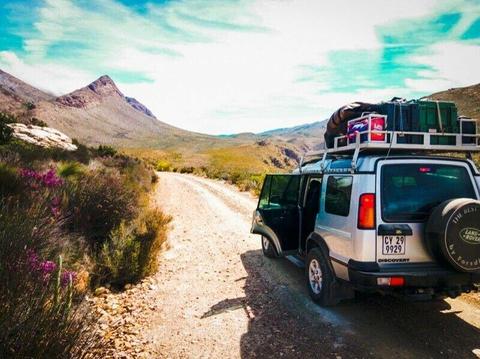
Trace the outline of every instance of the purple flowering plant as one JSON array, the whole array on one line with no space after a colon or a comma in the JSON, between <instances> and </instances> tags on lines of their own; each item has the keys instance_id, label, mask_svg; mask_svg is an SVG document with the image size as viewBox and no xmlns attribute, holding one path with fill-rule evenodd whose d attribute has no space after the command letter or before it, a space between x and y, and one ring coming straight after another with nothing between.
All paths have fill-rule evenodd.
<instances>
[{"instance_id":1,"label":"purple flowering plant","mask_svg":"<svg viewBox=\"0 0 480 359\"><path fill-rule=\"evenodd\" d=\"M28 180L30 185L33 189L37 189L41 187L52 188L58 187L63 185L64 181L59 177L57 175L55 170L52 168L47 171L43 173L41 173L31 169L20 169L20 176Z\"/></svg>"},{"instance_id":2,"label":"purple flowering plant","mask_svg":"<svg viewBox=\"0 0 480 359\"><path fill-rule=\"evenodd\" d=\"M58 189L64 185L64 180L57 175L55 170L52 168L45 172L38 172L32 169L24 168L19 171L20 176L24 179L29 188L33 190L31 194L35 196L39 193L46 193L48 197L53 196L50 201L47 199L50 210L53 217L58 219L61 215L61 206L62 202L61 198L58 194ZM42 189L47 191L41 191Z\"/></svg>"},{"instance_id":3,"label":"purple flowering plant","mask_svg":"<svg viewBox=\"0 0 480 359\"><path fill-rule=\"evenodd\" d=\"M44 283L48 283L56 271L58 267L56 263L52 261L48 260L42 260L34 250L28 249L27 252L27 262L28 270L36 277L41 279ZM73 284L77 278L77 274L75 271L65 270L61 274L61 283L62 287L66 287L70 283L70 279Z\"/></svg>"}]
</instances>

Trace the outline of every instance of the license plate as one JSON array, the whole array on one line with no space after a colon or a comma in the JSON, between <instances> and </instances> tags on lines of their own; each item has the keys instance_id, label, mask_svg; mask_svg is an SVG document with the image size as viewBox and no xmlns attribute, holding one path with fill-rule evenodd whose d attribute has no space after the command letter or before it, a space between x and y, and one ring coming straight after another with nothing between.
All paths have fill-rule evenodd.
<instances>
[{"instance_id":1,"label":"license plate","mask_svg":"<svg viewBox=\"0 0 480 359\"><path fill-rule=\"evenodd\" d=\"M404 255L405 253L406 241L406 237L404 236L383 236L382 245L382 254L387 255Z\"/></svg>"}]
</instances>

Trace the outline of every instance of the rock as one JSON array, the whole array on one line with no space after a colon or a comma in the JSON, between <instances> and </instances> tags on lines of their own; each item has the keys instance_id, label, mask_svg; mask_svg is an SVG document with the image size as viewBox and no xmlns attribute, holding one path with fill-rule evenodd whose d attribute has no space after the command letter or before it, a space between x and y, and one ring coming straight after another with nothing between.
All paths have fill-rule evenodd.
<instances>
[{"instance_id":1,"label":"rock","mask_svg":"<svg viewBox=\"0 0 480 359\"><path fill-rule=\"evenodd\" d=\"M104 287L99 287L95 289L94 294L94 295L98 297L99 296L105 295L111 292L106 288Z\"/></svg>"},{"instance_id":2,"label":"rock","mask_svg":"<svg viewBox=\"0 0 480 359\"><path fill-rule=\"evenodd\" d=\"M73 151L77 150L77 146L73 144L71 138L56 129L48 127L43 127L32 125L27 125L19 123L8 124L8 126L13 129L13 137L28 143L47 148L58 148L69 151Z\"/></svg>"}]
</instances>

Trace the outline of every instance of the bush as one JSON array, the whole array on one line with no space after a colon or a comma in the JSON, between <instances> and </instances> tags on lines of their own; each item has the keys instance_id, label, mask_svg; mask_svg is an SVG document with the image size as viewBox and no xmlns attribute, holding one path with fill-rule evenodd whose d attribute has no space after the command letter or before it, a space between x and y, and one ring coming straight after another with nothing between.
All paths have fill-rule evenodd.
<instances>
[{"instance_id":1,"label":"bush","mask_svg":"<svg viewBox=\"0 0 480 359\"><path fill-rule=\"evenodd\" d=\"M32 102L26 102L22 105L24 106L26 110L30 111L36 108L36 105Z\"/></svg>"},{"instance_id":2,"label":"bush","mask_svg":"<svg viewBox=\"0 0 480 359\"><path fill-rule=\"evenodd\" d=\"M75 181L70 181L68 186L69 200L69 211L71 214L69 222L70 229L75 232L80 232L88 239L93 250L102 245L112 230L118 226L123 221L131 221L138 215L138 206L137 201L138 191L132 187L125 186L125 182L117 171L109 169L107 170L93 170L82 177Z\"/></svg>"},{"instance_id":3,"label":"bush","mask_svg":"<svg viewBox=\"0 0 480 359\"><path fill-rule=\"evenodd\" d=\"M110 146L104 145L99 145L96 151L98 156L103 157L112 157L116 155L117 154L117 150L114 148Z\"/></svg>"},{"instance_id":4,"label":"bush","mask_svg":"<svg viewBox=\"0 0 480 359\"><path fill-rule=\"evenodd\" d=\"M22 183L19 178L17 169L6 164L0 162L0 201L4 197L11 195L15 195L21 192L21 190L23 187Z\"/></svg>"},{"instance_id":5,"label":"bush","mask_svg":"<svg viewBox=\"0 0 480 359\"><path fill-rule=\"evenodd\" d=\"M133 283L156 271L158 264L158 255L162 245L166 239L167 228L171 218L165 215L159 209L150 209L134 222L129 225L123 221L119 226L112 230L107 241L103 244L97 259L96 281L101 284L109 283L117 287L122 287L127 283Z\"/></svg>"},{"instance_id":6,"label":"bush","mask_svg":"<svg viewBox=\"0 0 480 359\"><path fill-rule=\"evenodd\" d=\"M0 123L8 124L10 123L14 123L18 122L17 118L15 116L8 113L2 112L0 112Z\"/></svg>"},{"instance_id":7,"label":"bush","mask_svg":"<svg viewBox=\"0 0 480 359\"><path fill-rule=\"evenodd\" d=\"M4 201L0 203L0 357L43 358L80 357L84 351L92 346L89 333L90 319L83 311L83 307L77 304L82 300L74 291L75 272L66 271L59 255L67 242L59 223L50 209L51 200L49 191L35 193L35 200L29 206L23 201Z\"/></svg>"},{"instance_id":8,"label":"bush","mask_svg":"<svg viewBox=\"0 0 480 359\"><path fill-rule=\"evenodd\" d=\"M165 160L159 160L155 165L155 169L158 171L170 171L172 167L171 163L169 161Z\"/></svg>"},{"instance_id":9,"label":"bush","mask_svg":"<svg viewBox=\"0 0 480 359\"><path fill-rule=\"evenodd\" d=\"M75 162L69 161L70 162L65 162L61 163L58 167L58 173L61 177L65 178L74 177L78 177L83 174L85 170L79 162Z\"/></svg>"},{"instance_id":10,"label":"bush","mask_svg":"<svg viewBox=\"0 0 480 359\"><path fill-rule=\"evenodd\" d=\"M12 129L8 126L6 124L0 123L0 144L4 144L10 142L13 136L13 129Z\"/></svg>"},{"instance_id":11,"label":"bush","mask_svg":"<svg viewBox=\"0 0 480 359\"><path fill-rule=\"evenodd\" d=\"M180 168L179 172L183 174L190 174L194 172L194 167L190 166L187 166Z\"/></svg>"},{"instance_id":12,"label":"bush","mask_svg":"<svg viewBox=\"0 0 480 359\"><path fill-rule=\"evenodd\" d=\"M45 122L34 117L35 118L31 118L29 122L30 122L31 125L42 127L48 127L48 124Z\"/></svg>"}]
</instances>

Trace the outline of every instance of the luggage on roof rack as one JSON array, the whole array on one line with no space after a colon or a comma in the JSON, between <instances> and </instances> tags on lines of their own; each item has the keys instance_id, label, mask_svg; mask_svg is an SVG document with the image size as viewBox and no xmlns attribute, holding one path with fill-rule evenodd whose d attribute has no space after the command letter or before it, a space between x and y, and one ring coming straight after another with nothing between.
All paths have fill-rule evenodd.
<instances>
[{"instance_id":1,"label":"luggage on roof rack","mask_svg":"<svg viewBox=\"0 0 480 359\"><path fill-rule=\"evenodd\" d=\"M420 132L441 133L451 133L455 134L459 133L459 126L457 116L457 109L455 103L442 101L419 100L415 102L418 104L418 119ZM447 145L455 145L455 137L451 136L444 136L442 137L438 136L432 138L433 142L432 144Z\"/></svg>"},{"instance_id":2,"label":"luggage on roof rack","mask_svg":"<svg viewBox=\"0 0 480 359\"><path fill-rule=\"evenodd\" d=\"M327 147L329 148L333 146L335 137L342 136L347 134L347 125L349 120L356 118L361 117L363 113L370 112L376 112L378 109L378 105L369 103L361 102L355 102L347 105L343 106L333 113L329 119L327 123L327 127L324 136L325 142Z\"/></svg>"},{"instance_id":3,"label":"luggage on roof rack","mask_svg":"<svg viewBox=\"0 0 480 359\"><path fill-rule=\"evenodd\" d=\"M449 134L455 134L460 133L459 121L457 119L457 109L455 103L443 101L434 101L426 99L406 101L405 99L397 98L393 98L392 100L376 104L361 102L356 102L343 106L333 113L328 121L326 131L324 135L327 148L333 148L336 137L342 137L340 145L347 145L344 135L348 134L348 122L361 117L365 114L372 113L378 113L387 116L386 125L386 130L400 133L396 141L397 143L414 144L423 144L423 137L412 132L423 132ZM456 140L454 135L445 135L443 136L431 136L432 144L445 145L456 145ZM468 134L472 132L466 124ZM410 135L405 133L410 131Z\"/></svg>"},{"instance_id":4,"label":"luggage on roof rack","mask_svg":"<svg viewBox=\"0 0 480 359\"><path fill-rule=\"evenodd\" d=\"M302 157L299 167L300 169L306 163L304 158L313 156L324 159L328 156L351 156L352 160L352 171L356 171L356 163L360 152L367 153L385 154L387 156L394 153L404 153L417 154L424 151L428 154L443 152L444 153L462 152L467 154L467 157L471 157L471 152L480 152L480 133L471 134L463 133L416 132L405 131L404 133L389 131L379 131L368 127L365 131L359 131L355 132L355 140L349 139L348 135L339 136L334 138L334 143L332 148L327 148L321 151L309 152ZM403 136L417 136L421 139L420 143L403 143L399 140ZM376 135L385 134L386 141L378 141ZM480 128L479 122L474 119L465 119L475 123L475 129ZM442 141L441 138L453 138L454 141ZM374 113L369 116L375 116Z\"/></svg>"},{"instance_id":5,"label":"luggage on roof rack","mask_svg":"<svg viewBox=\"0 0 480 359\"><path fill-rule=\"evenodd\" d=\"M408 102L402 99L395 98L390 101L380 103L378 111L379 113L387 116L387 123L386 130L391 131L397 131L402 133L406 131L413 132L419 132L420 128L418 118L418 105L412 102ZM403 135L398 138L398 143L406 143L417 144L421 143L421 137L414 135Z\"/></svg>"}]
</instances>

